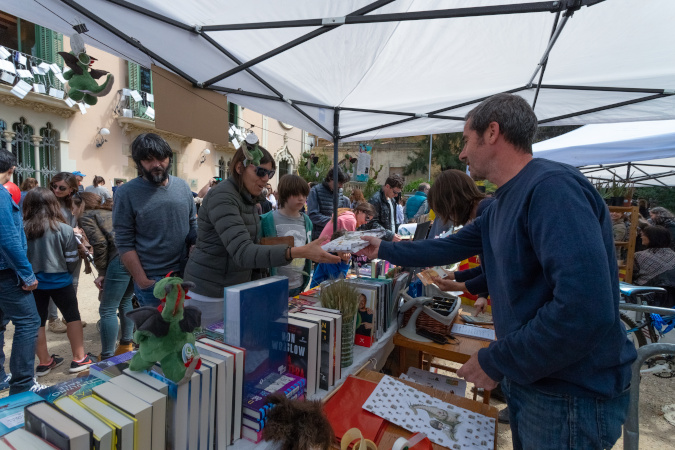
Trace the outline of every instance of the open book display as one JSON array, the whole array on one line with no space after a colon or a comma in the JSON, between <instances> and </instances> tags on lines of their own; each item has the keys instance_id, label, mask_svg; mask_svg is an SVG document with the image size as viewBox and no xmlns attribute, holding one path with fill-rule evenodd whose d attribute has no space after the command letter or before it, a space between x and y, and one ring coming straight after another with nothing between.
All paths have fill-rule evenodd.
<instances>
[{"instance_id":1,"label":"open book display","mask_svg":"<svg viewBox=\"0 0 675 450\"><path fill-rule=\"evenodd\" d=\"M384 376L363 406L364 409L409 431L425 433L432 442L452 449L468 447L482 449L494 449L495 419L476 413L442 401L388 376Z\"/></svg>"},{"instance_id":2,"label":"open book display","mask_svg":"<svg viewBox=\"0 0 675 450\"><path fill-rule=\"evenodd\" d=\"M328 252L349 252L353 253L366 248L369 244L368 242L361 239L362 236L371 236L381 238L385 235L385 230L380 230L378 231L360 231L348 232L344 235L323 245L322 249ZM331 226L330 222L327 226Z\"/></svg>"}]
</instances>

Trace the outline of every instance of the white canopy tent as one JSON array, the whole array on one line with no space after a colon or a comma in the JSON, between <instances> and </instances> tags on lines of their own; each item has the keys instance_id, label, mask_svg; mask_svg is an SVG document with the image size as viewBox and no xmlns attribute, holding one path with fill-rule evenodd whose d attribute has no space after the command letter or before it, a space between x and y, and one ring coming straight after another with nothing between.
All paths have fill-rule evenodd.
<instances>
[{"instance_id":1,"label":"white canopy tent","mask_svg":"<svg viewBox=\"0 0 675 450\"><path fill-rule=\"evenodd\" d=\"M557 1L489 0L257 0L253 3L227 0L135 0L0 0L0 9L65 34L73 34L72 26L83 22L89 30L84 35L85 43L149 67L152 62L180 75L197 86L228 93L232 101L331 140L352 141L458 131L463 128L463 116L483 98L501 92L515 92L533 104L541 125L581 124L647 120L675 119L675 58L668 57L675 45L672 23L675 19L675 2L668 0L561 0Z\"/></svg>"},{"instance_id":2,"label":"white canopy tent","mask_svg":"<svg viewBox=\"0 0 675 450\"><path fill-rule=\"evenodd\" d=\"M600 180L630 180L638 186L675 186L675 120L587 125L565 134L533 145L534 156L565 163L578 167L587 177Z\"/></svg>"},{"instance_id":3,"label":"white canopy tent","mask_svg":"<svg viewBox=\"0 0 675 450\"><path fill-rule=\"evenodd\" d=\"M224 0L0 0L1 10L68 35L78 23L86 24L85 43L148 67L154 63L185 78L196 87L227 93L233 102L333 141L335 171L338 163L337 142L462 131L464 114L485 98L500 92L511 92L526 98L533 106L541 125L561 125L675 119L675 58L669 57L675 47L675 2L671 0L567 0L545 1L507 0L258 0L251 2Z\"/></svg>"}]
</instances>

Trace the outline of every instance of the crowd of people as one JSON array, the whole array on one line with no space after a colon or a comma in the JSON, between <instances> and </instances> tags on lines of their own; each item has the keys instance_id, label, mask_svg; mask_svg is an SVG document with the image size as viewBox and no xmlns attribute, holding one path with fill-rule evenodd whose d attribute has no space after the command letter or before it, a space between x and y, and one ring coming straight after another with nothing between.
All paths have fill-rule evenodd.
<instances>
[{"instance_id":1,"label":"crowd of people","mask_svg":"<svg viewBox=\"0 0 675 450\"><path fill-rule=\"evenodd\" d=\"M46 329L66 333L71 346L70 373L78 373L94 362L133 349L133 323L125 316L132 308L133 295L140 306L159 306L153 291L156 281L175 273L196 284L185 304L201 309L203 326L222 320L225 288L273 274L289 279L289 295L294 295L326 279L344 276L354 255L326 253L320 245L347 231L381 229L384 238L368 237L369 245L359 257L385 259L399 265L423 267L453 263L480 253L481 267L435 280L443 290L465 290L478 295L477 309L482 311L491 295L497 341L473 356L457 373L480 388L493 389L500 383L507 402L515 447L549 445L551 436L574 436L576 448L605 448L617 440L627 409L631 362L637 357L618 316L618 274L614 241L627 240L624 217L611 214L600 196L582 174L568 166L532 157L531 146L538 123L531 107L519 96L502 94L489 98L467 114L461 159L469 165L473 178L487 179L499 186L494 198L486 197L467 174L456 170L444 170L431 185L423 182L406 202L402 197L403 179L392 174L369 200L357 188L345 197L343 187L350 177L341 170L329 170L323 182L312 185L297 175L283 175L275 192L270 182L276 173L276 162L267 150L248 138L232 158L228 179L211 179L197 194L201 199L199 211L187 182L171 175L172 151L167 142L152 132L138 136L132 144L132 157L141 176L114 187L114 196L109 195L103 178L95 175L92 185L83 189L81 172L55 174L46 188L29 178L22 183L20 202L15 202L4 188L0 188L0 290L0 326L13 321L15 331L8 372L0 382L11 394L44 388L35 379L64 363L65 357L49 353ZM635 254L635 282L642 285L675 273L675 217L666 209L657 207L650 210L641 230L642 249ZM77 289L82 264L92 264L98 275L101 349L95 355L84 348ZM398 227L434 211L437 223L463 225L461 232L435 241L400 242ZM12 153L0 149L0 186L11 179L17 163Z\"/></svg>"}]
</instances>

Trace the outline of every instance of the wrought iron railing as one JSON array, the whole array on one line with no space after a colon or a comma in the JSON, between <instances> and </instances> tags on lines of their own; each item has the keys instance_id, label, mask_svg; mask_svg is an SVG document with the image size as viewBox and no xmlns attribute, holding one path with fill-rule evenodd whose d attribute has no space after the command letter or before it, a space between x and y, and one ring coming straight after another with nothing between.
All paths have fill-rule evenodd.
<instances>
[{"instance_id":1,"label":"wrought iron railing","mask_svg":"<svg viewBox=\"0 0 675 450\"><path fill-rule=\"evenodd\" d=\"M145 92L132 90L133 89L124 89L117 92L118 100L114 109L114 113L118 116L123 117L135 117L144 119L154 121L154 114L150 111L154 111L154 97ZM132 91L140 96L142 100L133 100Z\"/></svg>"},{"instance_id":2,"label":"wrought iron railing","mask_svg":"<svg viewBox=\"0 0 675 450\"><path fill-rule=\"evenodd\" d=\"M56 62L46 60L38 57L20 52L16 50L4 48L10 55L4 58L5 63L11 63L15 70L13 74L10 70L3 70L0 67L0 83L8 85L13 85L17 82L17 78L21 79L33 86L33 92L41 94L48 95L51 88L64 91L64 84L58 79L56 73L49 67Z\"/></svg>"}]
</instances>

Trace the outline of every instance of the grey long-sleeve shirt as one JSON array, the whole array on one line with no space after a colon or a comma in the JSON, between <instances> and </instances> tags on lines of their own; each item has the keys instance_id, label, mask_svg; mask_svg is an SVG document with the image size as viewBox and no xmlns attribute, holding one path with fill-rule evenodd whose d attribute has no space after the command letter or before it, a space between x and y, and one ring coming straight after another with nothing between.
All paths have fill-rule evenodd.
<instances>
[{"instance_id":1,"label":"grey long-sleeve shirt","mask_svg":"<svg viewBox=\"0 0 675 450\"><path fill-rule=\"evenodd\" d=\"M160 276L179 269L181 256L186 245L185 240L190 231L197 228L195 207L192 194L186 182L179 178L171 176L166 186L158 186L140 177L122 185L116 190L113 212L113 225L117 247L120 255L133 250L137 252L142 266L147 276Z\"/></svg>"}]
</instances>

